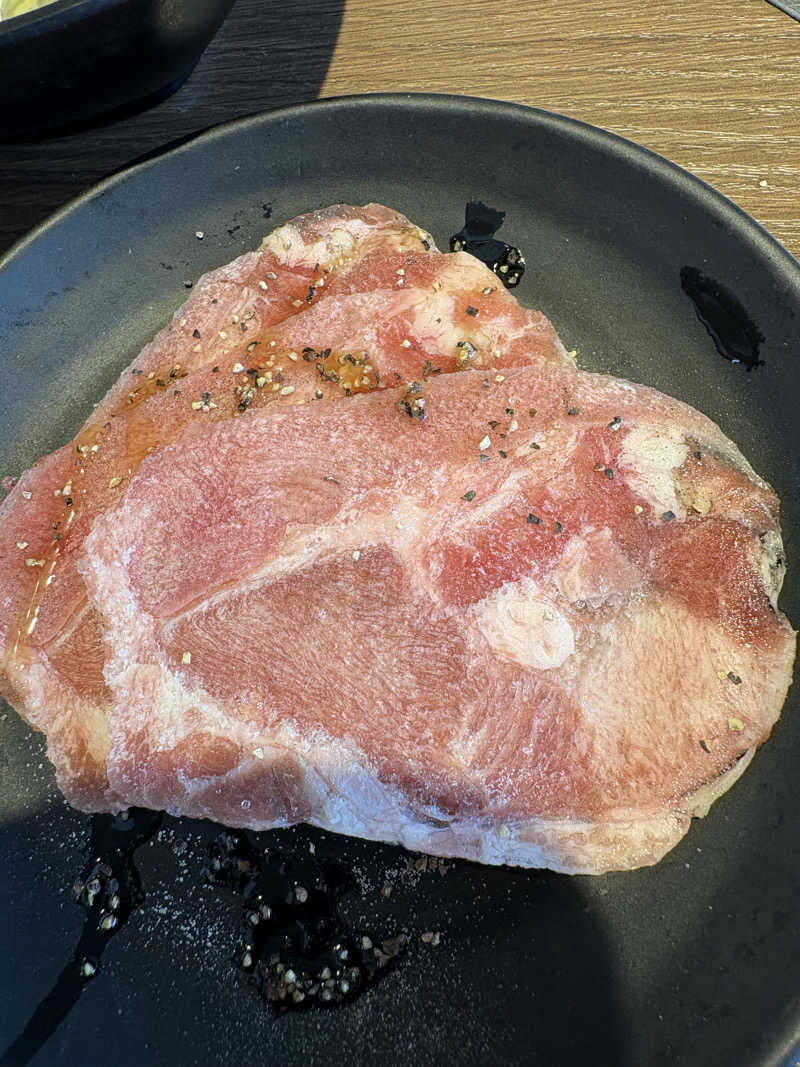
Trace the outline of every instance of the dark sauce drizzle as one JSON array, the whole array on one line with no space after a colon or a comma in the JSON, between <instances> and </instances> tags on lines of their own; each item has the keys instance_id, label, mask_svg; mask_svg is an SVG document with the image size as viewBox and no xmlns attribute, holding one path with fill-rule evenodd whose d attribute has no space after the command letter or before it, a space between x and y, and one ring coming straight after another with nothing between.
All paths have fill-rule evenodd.
<instances>
[{"instance_id":1,"label":"dark sauce drizzle","mask_svg":"<svg viewBox=\"0 0 800 1067\"><path fill-rule=\"evenodd\" d=\"M681 287L692 302L698 317L710 335L720 355L731 362L744 364L748 372L764 363L759 357L760 346L765 338L734 294L719 282L702 274L697 268L686 266L680 272Z\"/></svg>"},{"instance_id":2,"label":"dark sauce drizzle","mask_svg":"<svg viewBox=\"0 0 800 1067\"><path fill-rule=\"evenodd\" d=\"M22 1032L6 1050L0 1059L1 1067L22 1067L34 1057L63 1021L77 1002L86 984L98 971L101 957L109 940L145 900L138 872L133 862L133 853L158 831L163 814L137 809L119 816L95 815L92 819L89 861L74 886L75 897L86 912L84 927L73 957L62 971L53 987L36 1008Z\"/></svg>"},{"instance_id":3,"label":"dark sauce drizzle","mask_svg":"<svg viewBox=\"0 0 800 1067\"><path fill-rule=\"evenodd\" d=\"M466 204L464 227L450 238L450 251L465 251L474 256L490 268L500 279L506 288L513 288L518 285L524 275L526 264L524 257L519 249L504 242L494 236L505 220L505 212L491 208L479 201L471 201Z\"/></svg>"},{"instance_id":4,"label":"dark sauce drizzle","mask_svg":"<svg viewBox=\"0 0 800 1067\"><path fill-rule=\"evenodd\" d=\"M247 832L226 830L212 844L204 871L205 878L214 885L230 887L243 897L243 934L235 954L236 963L254 976L261 996L280 1011L329 1006L352 1001L391 970L408 945L408 934L403 930L381 938L367 932L348 929L339 912L338 902L356 887L352 874L344 864L328 859L282 855L258 848Z\"/></svg>"}]
</instances>

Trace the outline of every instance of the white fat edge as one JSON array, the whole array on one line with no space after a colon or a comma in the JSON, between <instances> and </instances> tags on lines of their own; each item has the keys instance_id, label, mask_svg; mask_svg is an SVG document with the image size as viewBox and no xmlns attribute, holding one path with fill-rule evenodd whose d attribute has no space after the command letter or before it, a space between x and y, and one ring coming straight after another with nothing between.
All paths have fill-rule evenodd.
<instances>
[{"instance_id":1,"label":"white fat edge","mask_svg":"<svg viewBox=\"0 0 800 1067\"><path fill-rule=\"evenodd\" d=\"M655 510L659 512L672 511L677 518L685 518L685 509L678 496L674 482L673 472L683 464L689 452L689 446L685 440L683 430L677 426L641 422L628 431L624 440L619 459L619 469L624 475L626 484Z\"/></svg>"},{"instance_id":2,"label":"white fat edge","mask_svg":"<svg viewBox=\"0 0 800 1067\"><path fill-rule=\"evenodd\" d=\"M361 256L368 252L372 244L384 245L388 239L393 239L394 251L398 250L413 237L415 248L419 241L416 227L403 228L399 222L397 231L385 226L376 226L358 218L348 218L345 225L335 226L312 243L305 242L299 229L290 221L267 236L262 243L262 250L272 251L282 263L291 268L303 264L318 265L322 268L331 263L342 266L358 247Z\"/></svg>"},{"instance_id":3,"label":"white fat edge","mask_svg":"<svg viewBox=\"0 0 800 1067\"><path fill-rule=\"evenodd\" d=\"M778 597L782 587L785 574L785 564L777 560L783 560L784 550L782 539L779 532L775 530L768 530L759 537L758 563L766 594L773 609L777 611Z\"/></svg>"},{"instance_id":4,"label":"white fat edge","mask_svg":"<svg viewBox=\"0 0 800 1067\"><path fill-rule=\"evenodd\" d=\"M301 264L327 264L333 257L346 255L355 247L358 228L354 223L350 230L336 227L312 244L306 244L299 229L293 223L289 222L270 233L264 240L261 247L274 253L280 262L289 267L295 267Z\"/></svg>"}]
</instances>

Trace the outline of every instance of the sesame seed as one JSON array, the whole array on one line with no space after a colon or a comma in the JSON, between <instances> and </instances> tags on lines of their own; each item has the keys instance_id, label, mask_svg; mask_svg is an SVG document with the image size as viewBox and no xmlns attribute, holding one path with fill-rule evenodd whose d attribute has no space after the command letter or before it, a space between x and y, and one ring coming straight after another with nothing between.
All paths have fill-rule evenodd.
<instances>
[{"instance_id":1,"label":"sesame seed","mask_svg":"<svg viewBox=\"0 0 800 1067\"><path fill-rule=\"evenodd\" d=\"M193 352L198 353L201 351L201 346L198 342L198 344L194 345L192 349Z\"/></svg>"},{"instance_id":2,"label":"sesame seed","mask_svg":"<svg viewBox=\"0 0 800 1067\"><path fill-rule=\"evenodd\" d=\"M28 546L28 542L26 541L17 541L16 544L17 549L23 550Z\"/></svg>"},{"instance_id":3,"label":"sesame seed","mask_svg":"<svg viewBox=\"0 0 800 1067\"><path fill-rule=\"evenodd\" d=\"M265 291L268 290L268 285L266 281L262 280L261 279L258 283L259 288L260 288Z\"/></svg>"},{"instance_id":4,"label":"sesame seed","mask_svg":"<svg viewBox=\"0 0 800 1067\"><path fill-rule=\"evenodd\" d=\"M498 384L502 383L505 379L504 375L499 374L495 376L495 382Z\"/></svg>"},{"instance_id":5,"label":"sesame seed","mask_svg":"<svg viewBox=\"0 0 800 1067\"><path fill-rule=\"evenodd\" d=\"M182 317L179 321L179 326L183 327L185 326L187 321L185 317Z\"/></svg>"},{"instance_id":6,"label":"sesame seed","mask_svg":"<svg viewBox=\"0 0 800 1067\"><path fill-rule=\"evenodd\" d=\"M267 271L266 273L265 271L265 277L270 280L275 280L277 279L277 275L275 272L271 271Z\"/></svg>"},{"instance_id":7,"label":"sesame seed","mask_svg":"<svg viewBox=\"0 0 800 1067\"><path fill-rule=\"evenodd\" d=\"M292 300L292 304L295 308L299 308L303 305L303 301L299 299Z\"/></svg>"},{"instance_id":8,"label":"sesame seed","mask_svg":"<svg viewBox=\"0 0 800 1067\"><path fill-rule=\"evenodd\" d=\"M360 551L357 549L352 552L352 557L354 561L358 561L360 557Z\"/></svg>"},{"instance_id":9,"label":"sesame seed","mask_svg":"<svg viewBox=\"0 0 800 1067\"><path fill-rule=\"evenodd\" d=\"M404 339L401 343L401 347L406 348L410 348L412 343L409 339Z\"/></svg>"},{"instance_id":10,"label":"sesame seed","mask_svg":"<svg viewBox=\"0 0 800 1067\"><path fill-rule=\"evenodd\" d=\"M642 506L638 504L637 503L634 507L634 513L638 515L642 514L643 510Z\"/></svg>"},{"instance_id":11,"label":"sesame seed","mask_svg":"<svg viewBox=\"0 0 800 1067\"><path fill-rule=\"evenodd\" d=\"M508 839L511 835L511 832L509 828L506 824L501 824L499 828L499 833L500 837Z\"/></svg>"},{"instance_id":12,"label":"sesame seed","mask_svg":"<svg viewBox=\"0 0 800 1067\"><path fill-rule=\"evenodd\" d=\"M728 723L729 729L735 732L740 732L744 730L744 722L739 718L733 717L728 719Z\"/></svg>"},{"instance_id":13,"label":"sesame seed","mask_svg":"<svg viewBox=\"0 0 800 1067\"><path fill-rule=\"evenodd\" d=\"M285 396L292 394L295 390L295 387L291 385L287 385L280 389L280 395Z\"/></svg>"},{"instance_id":14,"label":"sesame seed","mask_svg":"<svg viewBox=\"0 0 800 1067\"><path fill-rule=\"evenodd\" d=\"M288 358L294 362L298 362L298 356L297 352L293 351L289 351L288 354Z\"/></svg>"},{"instance_id":15,"label":"sesame seed","mask_svg":"<svg viewBox=\"0 0 800 1067\"><path fill-rule=\"evenodd\" d=\"M515 417L510 423L508 428L508 432L513 432L517 430L519 425L517 420Z\"/></svg>"},{"instance_id":16,"label":"sesame seed","mask_svg":"<svg viewBox=\"0 0 800 1067\"><path fill-rule=\"evenodd\" d=\"M202 240L205 236L203 231L199 230L195 231L195 236L198 240Z\"/></svg>"},{"instance_id":17,"label":"sesame seed","mask_svg":"<svg viewBox=\"0 0 800 1067\"><path fill-rule=\"evenodd\" d=\"M33 494L29 491L22 491L22 495L24 499L29 500L31 499L32 495Z\"/></svg>"},{"instance_id":18,"label":"sesame seed","mask_svg":"<svg viewBox=\"0 0 800 1067\"><path fill-rule=\"evenodd\" d=\"M228 335L226 331L225 330L221 330L220 332L219 330L219 337L224 340L227 339Z\"/></svg>"},{"instance_id":19,"label":"sesame seed","mask_svg":"<svg viewBox=\"0 0 800 1067\"><path fill-rule=\"evenodd\" d=\"M110 479L108 488L114 488L120 484L122 480L121 476L115 476Z\"/></svg>"},{"instance_id":20,"label":"sesame seed","mask_svg":"<svg viewBox=\"0 0 800 1067\"><path fill-rule=\"evenodd\" d=\"M195 401L191 403L192 410L200 410L203 406L203 400Z\"/></svg>"},{"instance_id":21,"label":"sesame seed","mask_svg":"<svg viewBox=\"0 0 800 1067\"><path fill-rule=\"evenodd\" d=\"M485 435L479 443L478 447L480 451L484 451L490 447L491 447L491 441L488 435Z\"/></svg>"},{"instance_id":22,"label":"sesame seed","mask_svg":"<svg viewBox=\"0 0 800 1067\"><path fill-rule=\"evenodd\" d=\"M45 562L44 559L27 558L25 561L27 567L43 567Z\"/></svg>"},{"instance_id":23,"label":"sesame seed","mask_svg":"<svg viewBox=\"0 0 800 1067\"><path fill-rule=\"evenodd\" d=\"M186 665L190 664L192 659L191 652L185 651L182 656L182 663Z\"/></svg>"},{"instance_id":24,"label":"sesame seed","mask_svg":"<svg viewBox=\"0 0 800 1067\"><path fill-rule=\"evenodd\" d=\"M234 374L243 372L245 368L241 362L236 362L232 367L232 372Z\"/></svg>"}]
</instances>

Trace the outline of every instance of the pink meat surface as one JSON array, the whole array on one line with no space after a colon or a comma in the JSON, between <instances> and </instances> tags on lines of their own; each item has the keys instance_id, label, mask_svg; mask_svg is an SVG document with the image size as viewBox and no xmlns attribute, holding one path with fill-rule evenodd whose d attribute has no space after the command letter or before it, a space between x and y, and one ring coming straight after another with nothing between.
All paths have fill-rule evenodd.
<instances>
[{"instance_id":1,"label":"pink meat surface","mask_svg":"<svg viewBox=\"0 0 800 1067\"><path fill-rule=\"evenodd\" d=\"M103 624L107 647L106 677L110 690L108 776L113 795L122 801L260 829L300 821L443 855L591 873L655 863L739 775L778 717L791 679L796 636L776 605L783 572L777 498L715 425L694 410L653 390L553 362L431 376L412 393L402 387L354 397L348 404L289 406L216 422L195 420L176 441L143 460L116 506L97 515L79 564Z\"/></svg>"},{"instance_id":2,"label":"pink meat surface","mask_svg":"<svg viewBox=\"0 0 800 1067\"><path fill-rule=\"evenodd\" d=\"M193 423L209 424L267 408L275 411L297 404L335 399L466 368L569 361L551 325L542 314L521 308L488 270L467 254L439 254L428 234L397 213L379 205L356 208L339 205L292 220L267 237L260 248L203 277L168 326L144 349L94 411L73 442L45 458L25 474L0 507L0 586L3 609L0 619L0 692L36 727L45 731L61 789L74 805L98 811L123 800L107 787L109 693L104 678L105 649L101 621L88 599L77 565L95 517L118 503L144 456L176 439Z\"/></svg>"}]
</instances>

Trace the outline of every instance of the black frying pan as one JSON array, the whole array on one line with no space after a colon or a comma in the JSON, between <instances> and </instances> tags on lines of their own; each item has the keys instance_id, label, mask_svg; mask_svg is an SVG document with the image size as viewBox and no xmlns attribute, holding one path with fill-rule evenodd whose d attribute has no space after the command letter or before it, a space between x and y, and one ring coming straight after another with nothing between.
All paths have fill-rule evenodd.
<instances>
[{"instance_id":1,"label":"black frying pan","mask_svg":"<svg viewBox=\"0 0 800 1067\"><path fill-rule=\"evenodd\" d=\"M442 247L463 222L464 204L475 197L507 212L502 236L524 249L529 266L518 297L546 311L582 365L654 385L700 408L719 423L781 495L789 570L781 604L792 620L800 620L800 586L793 548L799 518L800 268L761 228L710 188L651 154L601 131L543 112L487 101L414 95L349 98L268 114L218 129L103 184L19 244L0 265L0 349L3 367L0 425L1 473L16 473L72 435L109 384L186 295L184 282L256 245L264 232L295 214L336 201L384 201L430 229ZM366 993L342 1007L279 1014L266 1007L239 961L243 896L235 886L208 879L208 862L219 828L168 818L133 857L144 899L104 948L96 975L78 996L60 989L35 1022L49 1028L76 1001L32 1063L61 1064L341 1063L674 1065L781 1065L800 1034L800 851L794 817L800 798L795 694L777 727L742 779L656 868L593 879L456 863L443 875L398 849L342 839L305 828L249 836L246 848L269 849L276 862L317 863L342 884L335 917L345 935L407 933L409 946ZM91 820L65 808L38 739L6 708L1 720L0 836L5 877L0 893L6 947L0 1020L3 1046L20 1033L65 966L72 975L85 915L70 889L89 860ZM714 281L762 336L755 368L722 359L680 281L687 267ZM95 823L96 844L107 848L106 826Z\"/></svg>"}]
</instances>

